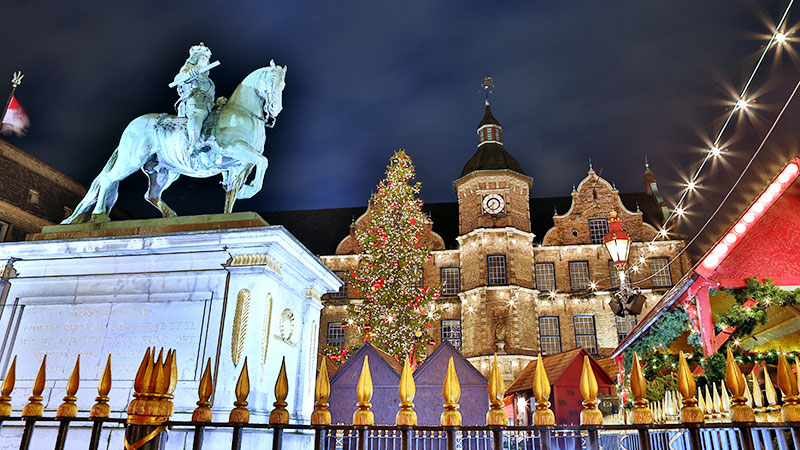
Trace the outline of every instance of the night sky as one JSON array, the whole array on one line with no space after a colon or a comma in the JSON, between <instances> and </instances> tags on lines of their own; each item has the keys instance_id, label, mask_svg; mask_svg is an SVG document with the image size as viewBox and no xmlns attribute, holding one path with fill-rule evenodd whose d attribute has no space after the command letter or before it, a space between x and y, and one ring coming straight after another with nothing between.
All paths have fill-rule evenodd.
<instances>
[{"instance_id":1,"label":"night sky","mask_svg":"<svg viewBox=\"0 0 800 450\"><path fill-rule=\"evenodd\" d=\"M219 95L229 95L243 76L273 59L288 68L283 111L268 136L265 153L270 162L263 191L251 200L237 203L237 210L265 211L364 205L394 150L405 148L416 164L425 202L455 201L452 184L477 146L475 129L483 114L483 98L479 88L484 76L494 76L493 112L503 126L505 146L533 179L533 197L563 196L586 175L588 160L622 191L641 191L645 154L670 199L720 126L731 100L743 85L788 0L561 1L509 2L444 1L422 2L348 1L329 2L200 0L189 2L154 1L7 2L0 17L3 52L0 75L8 80L15 69L27 75L16 94L32 118L29 136L9 141L87 186L102 167L128 121L145 112L171 112L177 93L167 87L194 43L205 42L222 64L211 72ZM705 220L738 175L798 80L797 57L786 51L771 51L753 85L758 110L727 132L725 164L714 164L701 180L700 196L691 201L683 231L690 234ZM737 214L744 205L737 198L751 195L790 156L799 155L797 125L800 99L789 110L725 213ZM182 178L165 193L165 200L180 214L214 213L222 210L223 194L217 178L206 180ZM122 183L119 205L139 218L157 213L142 197L146 187L145 176L139 172ZM800 13L794 9L786 24L794 26Z\"/></svg>"}]
</instances>

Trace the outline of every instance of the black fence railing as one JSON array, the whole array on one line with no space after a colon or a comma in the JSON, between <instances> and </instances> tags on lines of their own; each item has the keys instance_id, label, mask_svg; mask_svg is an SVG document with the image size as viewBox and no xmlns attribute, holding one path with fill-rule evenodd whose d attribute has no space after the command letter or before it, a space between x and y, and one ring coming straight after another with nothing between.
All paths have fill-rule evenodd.
<instances>
[{"instance_id":1,"label":"black fence railing","mask_svg":"<svg viewBox=\"0 0 800 450\"><path fill-rule=\"evenodd\" d=\"M754 423L740 424L722 423L688 424L506 427L496 426L431 427L327 425L277 425L249 423L170 421L162 423L163 430L153 439L138 447L133 443L124 443L122 437L141 425L129 425L124 418L101 418L5 417L0 422L5 447L17 446L7 441L12 436L19 436L19 450L55 449L106 450L153 450L169 448L202 449L228 449L271 448L275 450L313 449L318 450L581 450L800 450L800 423ZM81 435L67 441L71 429L80 429ZM154 430L139 428L139 432L149 433ZM22 432L7 434L10 428ZM175 438L179 443L167 442Z\"/></svg>"}]
</instances>

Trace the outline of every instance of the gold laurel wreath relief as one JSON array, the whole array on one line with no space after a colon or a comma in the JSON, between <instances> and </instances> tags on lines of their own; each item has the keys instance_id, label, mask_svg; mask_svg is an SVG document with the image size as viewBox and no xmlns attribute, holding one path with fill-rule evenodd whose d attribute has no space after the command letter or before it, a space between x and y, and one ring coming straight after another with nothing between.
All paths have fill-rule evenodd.
<instances>
[{"instance_id":1,"label":"gold laurel wreath relief","mask_svg":"<svg viewBox=\"0 0 800 450\"><path fill-rule=\"evenodd\" d=\"M251 292L247 289L243 289L238 292L233 325L231 343L231 351L232 361L234 365L238 365L240 359L244 350L245 340L247 332L247 326L249 311Z\"/></svg>"},{"instance_id":2,"label":"gold laurel wreath relief","mask_svg":"<svg viewBox=\"0 0 800 450\"><path fill-rule=\"evenodd\" d=\"M267 304L265 310L264 323L264 327L262 337L262 345L261 362L263 366L266 362L267 358L267 353L269 341L269 336L271 324L272 303L273 303L272 295L267 293Z\"/></svg>"}]
</instances>

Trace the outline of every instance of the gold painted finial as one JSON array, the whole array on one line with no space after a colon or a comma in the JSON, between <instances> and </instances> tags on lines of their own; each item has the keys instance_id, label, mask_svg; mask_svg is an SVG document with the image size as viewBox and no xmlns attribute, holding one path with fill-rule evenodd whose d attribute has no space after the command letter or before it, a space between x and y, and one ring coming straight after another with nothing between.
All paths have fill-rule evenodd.
<instances>
[{"instance_id":1,"label":"gold painted finial","mask_svg":"<svg viewBox=\"0 0 800 450\"><path fill-rule=\"evenodd\" d=\"M754 368L751 373L752 393L754 406L755 420L758 423L764 423L768 422L767 412L764 406L764 400L762 392L756 376L756 372Z\"/></svg>"},{"instance_id":2,"label":"gold painted finial","mask_svg":"<svg viewBox=\"0 0 800 450\"><path fill-rule=\"evenodd\" d=\"M44 389L46 378L46 361L47 355L44 355L40 368L35 378L32 390L32 396L29 397L29 403L24 406L22 413L22 417L37 417L42 415L44 407L41 402L43 398L41 395Z\"/></svg>"},{"instance_id":3,"label":"gold painted finial","mask_svg":"<svg viewBox=\"0 0 800 450\"><path fill-rule=\"evenodd\" d=\"M717 421L721 421L723 409L722 408L722 402L716 384L712 382L712 388L713 394L712 398L713 402L713 411L714 417Z\"/></svg>"},{"instance_id":4,"label":"gold painted finial","mask_svg":"<svg viewBox=\"0 0 800 450\"><path fill-rule=\"evenodd\" d=\"M413 410L414 406L413 401L415 397L415 385L408 360L408 358L406 358L401 375L398 390L400 398L400 409L396 416L396 424L399 426L417 426L417 413Z\"/></svg>"},{"instance_id":5,"label":"gold painted finial","mask_svg":"<svg viewBox=\"0 0 800 450\"><path fill-rule=\"evenodd\" d=\"M95 403L90 412L90 417L104 418L109 416L110 412L110 407L108 404L109 399L108 395L110 391L112 379L111 378L111 355L109 354L105 367L98 384L98 395L95 399Z\"/></svg>"},{"instance_id":6,"label":"gold painted finial","mask_svg":"<svg viewBox=\"0 0 800 450\"><path fill-rule=\"evenodd\" d=\"M77 406L75 403L77 399L75 395L78 389L80 380L80 355L78 355L75 365L66 385L66 395L63 399L63 403L57 409L56 417L75 417L77 414Z\"/></svg>"},{"instance_id":7,"label":"gold painted finial","mask_svg":"<svg viewBox=\"0 0 800 450\"><path fill-rule=\"evenodd\" d=\"M444 399L444 410L441 416L441 426L461 426L462 422L462 418L461 414L458 410L459 406L458 401L460 397L461 391L459 382L454 365L453 357L450 357L446 376L444 381L442 394Z\"/></svg>"},{"instance_id":8,"label":"gold painted finial","mask_svg":"<svg viewBox=\"0 0 800 450\"><path fill-rule=\"evenodd\" d=\"M482 85L482 86L486 99L487 104L488 104L489 94L493 93L494 82L493 84L493 79L490 75L484 78Z\"/></svg>"},{"instance_id":9,"label":"gold painted finial","mask_svg":"<svg viewBox=\"0 0 800 450\"><path fill-rule=\"evenodd\" d=\"M374 414L370 409L371 405L370 401L373 394L373 385L369 368L368 355L365 355L356 391L358 401L357 405L358 409L353 416L353 425L374 425Z\"/></svg>"},{"instance_id":10,"label":"gold painted finial","mask_svg":"<svg viewBox=\"0 0 800 450\"><path fill-rule=\"evenodd\" d=\"M487 413L487 425L506 425L508 421L507 415L503 409L503 395L505 390L501 372L498 363L497 355L495 353L492 367L489 378L488 389L490 404L489 410Z\"/></svg>"},{"instance_id":11,"label":"gold painted finial","mask_svg":"<svg viewBox=\"0 0 800 450\"><path fill-rule=\"evenodd\" d=\"M14 389L15 381L16 355L15 355L5 377L0 390L0 417L6 417L10 416L12 411L11 400L11 393Z\"/></svg>"},{"instance_id":12,"label":"gold painted finial","mask_svg":"<svg viewBox=\"0 0 800 450\"><path fill-rule=\"evenodd\" d=\"M784 352L780 348L778 362L778 384L783 394L783 404L781 407L781 417L784 422L800 422L800 397L798 397L798 382L796 376L792 371Z\"/></svg>"},{"instance_id":13,"label":"gold painted finial","mask_svg":"<svg viewBox=\"0 0 800 450\"><path fill-rule=\"evenodd\" d=\"M753 409L747 404L748 400L749 392L746 381L739 367L735 362L730 346L727 349L726 372L726 384L732 395L730 410L730 418L731 422L755 422L755 415ZM726 395L725 391L723 388L723 394Z\"/></svg>"},{"instance_id":14,"label":"gold painted finial","mask_svg":"<svg viewBox=\"0 0 800 450\"><path fill-rule=\"evenodd\" d=\"M536 399L536 410L534 411L533 418L534 425L555 425L554 412L549 409L550 404L549 399L551 388L544 365L542 356L540 352L536 361L536 367L533 388L534 396Z\"/></svg>"},{"instance_id":15,"label":"gold painted finial","mask_svg":"<svg viewBox=\"0 0 800 450\"><path fill-rule=\"evenodd\" d=\"M653 413L649 407L649 403L646 397L646 381L643 375L638 354L634 352L631 375L630 378L631 389L634 398L633 402L634 406L633 411L633 424L654 424L654 419Z\"/></svg>"},{"instance_id":16,"label":"gold painted finial","mask_svg":"<svg viewBox=\"0 0 800 450\"><path fill-rule=\"evenodd\" d=\"M585 408L581 411L580 418L582 425L601 425L603 422L602 412L597 408L598 401L597 400L598 387L595 375L588 355L585 354L580 382L580 390L584 400L582 404Z\"/></svg>"},{"instance_id":17,"label":"gold painted finial","mask_svg":"<svg viewBox=\"0 0 800 450\"><path fill-rule=\"evenodd\" d=\"M174 350L168 350L165 360L162 347L157 360L152 359L155 355L155 349L148 349L137 373L134 383L134 399L129 403L127 423L137 425L159 425L169 419L173 412L174 406L172 402L177 373Z\"/></svg>"},{"instance_id":18,"label":"gold painted finial","mask_svg":"<svg viewBox=\"0 0 800 450\"><path fill-rule=\"evenodd\" d=\"M328 408L328 398L330 394L330 384L325 360L322 360L319 368L319 372L316 383L315 396L315 409L311 416L311 425L331 425L331 414Z\"/></svg>"},{"instance_id":19,"label":"gold painted finial","mask_svg":"<svg viewBox=\"0 0 800 450\"><path fill-rule=\"evenodd\" d=\"M704 413L697 405L699 401L695 398L696 384L693 375L689 369L684 353L680 350L679 357L678 380L678 387L683 399L683 406L680 413L680 419L682 423L703 423L704 419Z\"/></svg>"},{"instance_id":20,"label":"gold painted finial","mask_svg":"<svg viewBox=\"0 0 800 450\"><path fill-rule=\"evenodd\" d=\"M247 408L248 402L246 401L250 391L249 376L247 362L247 357L245 357L241 373L235 388L236 401L234 403L235 408L230 413L229 418L229 422L234 423L248 423L250 414Z\"/></svg>"},{"instance_id":21,"label":"gold painted finial","mask_svg":"<svg viewBox=\"0 0 800 450\"><path fill-rule=\"evenodd\" d=\"M273 404L275 408L270 414L269 420L270 424L289 424L289 413L286 407L289 404L285 401L288 394L288 382L285 364L285 357L283 357L275 387L275 396L276 400Z\"/></svg>"},{"instance_id":22,"label":"gold painted finial","mask_svg":"<svg viewBox=\"0 0 800 450\"><path fill-rule=\"evenodd\" d=\"M782 422L781 413L781 409L777 401L777 393L768 371L766 364L764 366L764 375L765 383L764 390L767 405L765 407L767 422Z\"/></svg>"},{"instance_id":23,"label":"gold painted finial","mask_svg":"<svg viewBox=\"0 0 800 450\"><path fill-rule=\"evenodd\" d=\"M210 422L212 419L212 409L211 411L212 402L209 400L213 392L213 379L212 381L210 362L211 364L211 358L209 357L198 387L198 394L199 400L196 402L197 406L194 411L192 417L192 422Z\"/></svg>"}]
</instances>

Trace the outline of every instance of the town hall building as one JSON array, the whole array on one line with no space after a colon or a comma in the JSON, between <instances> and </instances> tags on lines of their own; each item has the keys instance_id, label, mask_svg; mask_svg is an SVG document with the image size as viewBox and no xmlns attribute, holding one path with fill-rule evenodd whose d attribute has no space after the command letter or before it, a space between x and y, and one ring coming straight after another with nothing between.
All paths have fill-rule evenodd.
<instances>
[{"instance_id":1,"label":"town hall building","mask_svg":"<svg viewBox=\"0 0 800 450\"><path fill-rule=\"evenodd\" d=\"M623 194L589 167L586 177L574 188L569 197L531 199L533 181L503 145L502 125L494 118L487 99L483 118L477 127L478 147L453 184L457 199L455 203L426 204L423 208L433 219L423 239L433 246L432 259L425 265L422 285L443 288L437 306L441 314L440 323L421 338L435 345L447 340L486 376L489 372L491 356L497 352L505 380L510 381L540 352L546 356L579 347L598 357L608 356L635 325L637 316L616 317L609 304L620 281L603 243L613 211L633 241L630 252L631 282L641 288L646 300L642 315L691 267L687 254L681 252L686 242L674 236L657 236L668 211L659 193L654 173L647 168L644 174L645 192ZM369 208L344 208L323 210L263 213L268 222L285 226L339 276L357 267L360 256L354 232L369 222ZM348 326L346 304L360 299L346 283L338 292L324 296L319 346L331 350L359 345L364 339Z\"/></svg>"}]
</instances>

